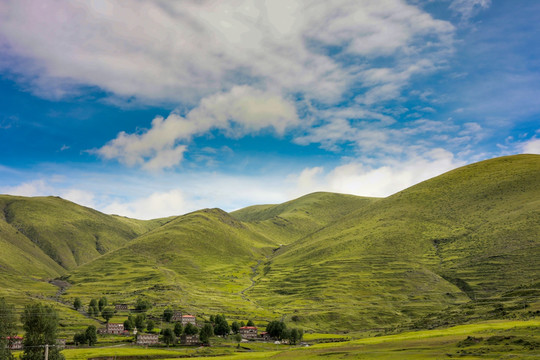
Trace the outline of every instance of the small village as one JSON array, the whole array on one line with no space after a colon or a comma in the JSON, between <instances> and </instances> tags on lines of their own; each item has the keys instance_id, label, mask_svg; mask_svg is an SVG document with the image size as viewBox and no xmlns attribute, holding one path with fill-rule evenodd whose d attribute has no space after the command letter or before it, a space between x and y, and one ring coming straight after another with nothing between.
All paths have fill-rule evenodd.
<instances>
[{"instance_id":1,"label":"small village","mask_svg":"<svg viewBox=\"0 0 540 360\"><path fill-rule=\"evenodd\" d=\"M89 305L83 309L80 299L76 298L73 304L73 308L88 317L99 321L103 324L98 328L93 325L88 326L84 332L76 333L72 339L58 338L53 346L58 350L96 345L99 342L108 343L112 341L121 342L143 347L195 346L211 346L211 337L235 340L238 345L253 342L270 342L274 344L299 344L308 347L307 343L300 343L303 336L303 331L298 329L288 329L283 321L272 321L267 324L265 331L261 331L250 319L247 323L235 321L228 322L223 314L211 315L207 318L166 308L161 316L146 314L153 306L146 300L138 299L136 305L131 307L127 304L116 304L107 307L107 299L103 297L98 300L92 299ZM24 337L16 335L6 338L8 349L15 351L24 350ZM98 315L104 318L104 322L98 319ZM125 318L125 322L118 322L121 318ZM114 318L115 321L108 321Z\"/></svg>"}]
</instances>

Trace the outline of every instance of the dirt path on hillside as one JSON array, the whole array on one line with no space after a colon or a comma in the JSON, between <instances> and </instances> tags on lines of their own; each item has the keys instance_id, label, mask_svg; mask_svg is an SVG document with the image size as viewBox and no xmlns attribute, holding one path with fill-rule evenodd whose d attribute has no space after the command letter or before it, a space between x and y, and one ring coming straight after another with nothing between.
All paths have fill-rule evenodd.
<instances>
[{"instance_id":1,"label":"dirt path on hillside","mask_svg":"<svg viewBox=\"0 0 540 360\"><path fill-rule=\"evenodd\" d=\"M251 267L252 271L252 273L250 277L251 284L249 286L238 293L242 298L243 300L248 301L258 306L253 300L249 299L245 293L246 292L255 286L256 283L254 279L258 274L258 269L260 265L263 261L262 260L258 260L257 264L255 266Z\"/></svg>"},{"instance_id":2,"label":"dirt path on hillside","mask_svg":"<svg viewBox=\"0 0 540 360\"><path fill-rule=\"evenodd\" d=\"M58 287L59 289L53 297L48 297L48 299L52 300L58 303L68 307L73 308L73 304L71 302L63 300L61 297L72 284L62 280L55 279L49 281L49 283ZM89 319L95 320L102 324L106 323L105 322L94 317L89 316L89 314L85 311L83 306L78 312Z\"/></svg>"}]
</instances>

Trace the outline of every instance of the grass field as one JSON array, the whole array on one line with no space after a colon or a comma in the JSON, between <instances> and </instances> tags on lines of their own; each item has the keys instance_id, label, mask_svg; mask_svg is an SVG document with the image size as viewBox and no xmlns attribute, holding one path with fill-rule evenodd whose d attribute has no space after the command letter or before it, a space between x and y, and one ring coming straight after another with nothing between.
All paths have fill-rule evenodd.
<instances>
[{"instance_id":1,"label":"grass field","mask_svg":"<svg viewBox=\"0 0 540 360\"><path fill-rule=\"evenodd\" d=\"M252 319L262 327L270 320L283 319L292 327L353 338L353 334L393 334L415 329L427 329L492 320L528 320L540 315L540 159L539 155L520 155L489 160L454 170L383 199L365 198L339 194L313 193L283 204L253 206L229 214L218 209L205 209L181 216L145 221L105 215L57 198L0 197L0 246L5 250L0 257L0 295L17 304L18 310L29 301L56 302L63 320L60 333L69 338L84 325L98 324L97 320L87 318L65 306L79 296L85 305L93 298L107 296L111 302L134 304L138 297L146 297L155 305L149 314L156 319L169 307L198 315L202 321L211 314L225 313L230 320ZM63 292L46 281L60 276L72 285Z\"/></svg>"},{"instance_id":2,"label":"grass field","mask_svg":"<svg viewBox=\"0 0 540 360\"><path fill-rule=\"evenodd\" d=\"M237 349L235 343L220 339L211 348L143 348L124 345L101 348L63 350L66 360L80 360L101 357L115 357L119 360L124 359L176 359L182 357L216 357L220 359L319 359L323 358L338 359L446 359L450 358L469 359L534 358L540 357L540 319L529 321L492 321L433 330L406 332L400 334L363 338L336 343L327 343L315 344L308 347L254 343L242 344L242 348ZM314 334L313 339L328 339L328 334Z\"/></svg>"}]
</instances>

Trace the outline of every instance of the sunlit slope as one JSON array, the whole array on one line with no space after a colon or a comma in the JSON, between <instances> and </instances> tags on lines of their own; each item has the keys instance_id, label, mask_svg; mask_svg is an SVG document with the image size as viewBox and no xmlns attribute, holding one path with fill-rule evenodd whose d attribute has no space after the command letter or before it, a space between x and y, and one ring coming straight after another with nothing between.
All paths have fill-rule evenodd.
<instances>
[{"instance_id":1,"label":"sunlit slope","mask_svg":"<svg viewBox=\"0 0 540 360\"><path fill-rule=\"evenodd\" d=\"M300 238L312 233L352 212L362 208L379 199L340 194L321 192L316 192L278 205L255 205L231 213L232 216L247 223L250 228L282 244L288 244Z\"/></svg>"},{"instance_id":2,"label":"sunlit slope","mask_svg":"<svg viewBox=\"0 0 540 360\"><path fill-rule=\"evenodd\" d=\"M32 243L36 245L45 254L64 269L72 269L97 257L109 251L121 247L141 233L125 222L99 212L56 197L42 197L30 198L2 195L0 199L0 222L6 223L18 233L23 235ZM141 228L141 232L147 229Z\"/></svg>"},{"instance_id":3,"label":"sunlit slope","mask_svg":"<svg viewBox=\"0 0 540 360\"><path fill-rule=\"evenodd\" d=\"M540 156L522 155L489 160L458 169L410 188L387 198L376 201L317 232L277 251L272 260L267 263L255 286L247 294L263 306L280 306L286 311L312 314L311 318L329 319L346 326L371 327L401 324L454 304L459 304L472 298L496 296L521 285L528 286L540 277Z\"/></svg>"},{"instance_id":4,"label":"sunlit slope","mask_svg":"<svg viewBox=\"0 0 540 360\"><path fill-rule=\"evenodd\" d=\"M84 297L97 293L106 293L111 299L121 301L132 301L141 294L146 294L159 304L168 303L198 312L216 310L225 311L229 313L242 312L261 312L249 301L242 298L241 291L251 286L252 267L256 266L257 262L265 259L277 245L265 237L252 231L242 223L220 209L206 209L178 217L161 227L138 238L125 247L108 254L75 270L68 279L74 286L70 288L67 297L79 296Z\"/></svg>"}]
</instances>

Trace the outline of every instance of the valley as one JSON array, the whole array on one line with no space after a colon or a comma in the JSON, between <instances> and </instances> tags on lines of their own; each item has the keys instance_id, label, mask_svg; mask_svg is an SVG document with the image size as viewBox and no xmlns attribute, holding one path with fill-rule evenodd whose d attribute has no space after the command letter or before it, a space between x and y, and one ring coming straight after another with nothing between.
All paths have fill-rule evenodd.
<instances>
[{"instance_id":1,"label":"valley","mask_svg":"<svg viewBox=\"0 0 540 360\"><path fill-rule=\"evenodd\" d=\"M370 198L330 193L313 193L279 205L257 205L229 213L219 209L204 209L180 216L144 221L103 214L58 198L29 198L0 195L0 296L15 304L19 312L26 303L38 300L55 306L60 315L61 334L68 339L77 331L90 324L101 326L101 319L86 316L70 307L76 297L86 306L92 298L106 296L112 304L133 304L142 296L153 304L148 316L158 320L166 307L197 315L201 322L211 314L226 314L229 320L253 319L260 328L271 320L280 320L309 333L347 334L352 340L339 345L318 345L297 358L310 358L321 351L355 353L377 339L417 330L457 328L499 321L529 324L532 332L537 329L540 307L540 155L518 155L489 160L459 168L384 198ZM62 291L52 283L54 279L69 283Z\"/></svg>"}]
</instances>

